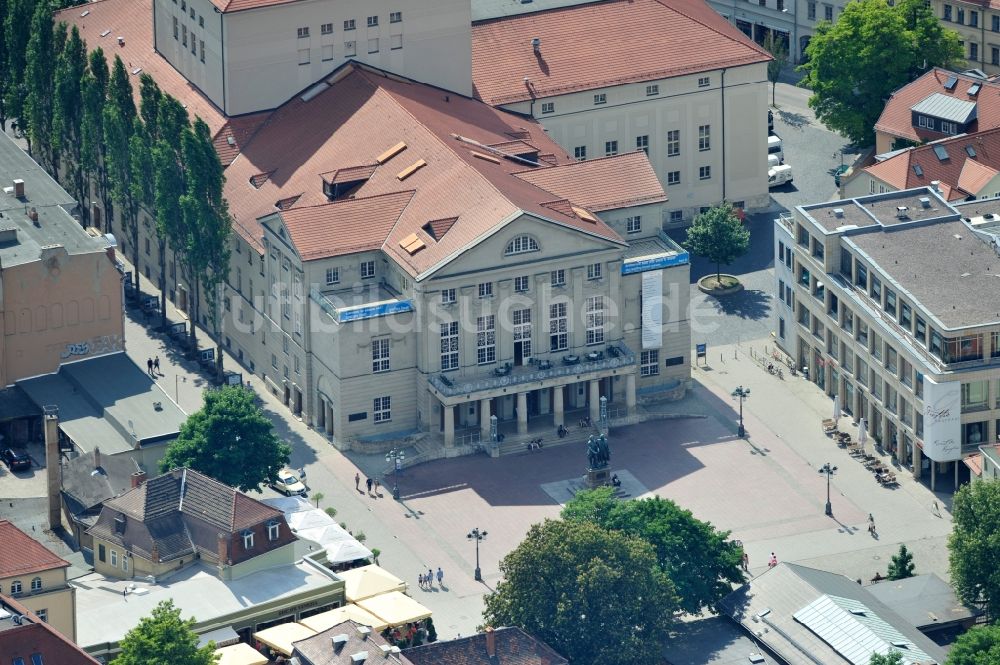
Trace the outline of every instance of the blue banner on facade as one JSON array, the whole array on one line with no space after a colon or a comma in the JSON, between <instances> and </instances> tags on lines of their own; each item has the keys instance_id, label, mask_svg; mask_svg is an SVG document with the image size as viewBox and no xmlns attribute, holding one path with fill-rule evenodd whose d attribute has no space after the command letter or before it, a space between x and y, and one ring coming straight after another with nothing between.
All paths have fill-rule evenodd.
<instances>
[{"instance_id":1,"label":"blue banner on facade","mask_svg":"<svg viewBox=\"0 0 1000 665\"><path fill-rule=\"evenodd\" d=\"M340 309L338 312L338 321L343 322L374 318L400 313L413 311L412 302L408 300L382 303L374 305L367 306L348 309Z\"/></svg>"},{"instance_id":2,"label":"blue banner on facade","mask_svg":"<svg viewBox=\"0 0 1000 665\"><path fill-rule=\"evenodd\" d=\"M656 257L652 258L635 260L626 260L622 265L621 274L625 275L666 268L689 263L689 252L682 252L677 254Z\"/></svg>"}]
</instances>

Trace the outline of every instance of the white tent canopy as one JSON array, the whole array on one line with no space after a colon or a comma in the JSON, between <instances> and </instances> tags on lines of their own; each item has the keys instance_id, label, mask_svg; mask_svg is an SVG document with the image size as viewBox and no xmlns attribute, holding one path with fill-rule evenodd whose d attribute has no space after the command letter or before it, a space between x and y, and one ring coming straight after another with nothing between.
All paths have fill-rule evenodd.
<instances>
[{"instance_id":1,"label":"white tent canopy","mask_svg":"<svg viewBox=\"0 0 1000 665\"><path fill-rule=\"evenodd\" d=\"M432 612L415 600L399 591L394 591L375 596L358 602L357 605L378 617L391 626L397 626L431 617Z\"/></svg>"},{"instance_id":2,"label":"white tent canopy","mask_svg":"<svg viewBox=\"0 0 1000 665\"><path fill-rule=\"evenodd\" d=\"M405 591L406 585L402 580L377 565L373 564L337 573L339 577L345 582L345 597L350 602L355 602L381 594L396 591Z\"/></svg>"},{"instance_id":3,"label":"white tent canopy","mask_svg":"<svg viewBox=\"0 0 1000 665\"><path fill-rule=\"evenodd\" d=\"M386 623L369 612L353 604L347 605L299 620L299 623L319 633L327 630L345 621L352 620L359 624L368 626L378 633L387 627Z\"/></svg>"},{"instance_id":4,"label":"white tent canopy","mask_svg":"<svg viewBox=\"0 0 1000 665\"><path fill-rule=\"evenodd\" d=\"M253 634L253 638L286 656L291 656L293 649L293 642L306 639L316 634L312 629L297 623L285 623L271 627Z\"/></svg>"},{"instance_id":5,"label":"white tent canopy","mask_svg":"<svg viewBox=\"0 0 1000 665\"><path fill-rule=\"evenodd\" d=\"M268 499L263 502L285 512L286 520L292 530L298 537L315 543L326 550L328 563L337 564L372 558L372 553L321 509L316 508L300 497L286 497L288 498Z\"/></svg>"},{"instance_id":6,"label":"white tent canopy","mask_svg":"<svg viewBox=\"0 0 1000 665\"><path fill-rule=\"evenodd\" d=\"M268 659L250 646L244 643L237 643L237 644L217 649L214 652L220 657L216 665L267 665Z\"/></svg>"},{"instance_id":7,"label":"white tent canopy","mask_svg":"<svg viewBox=\"0 0 1000 665\"><path fill-rule=\"evenodd\" d=\"M239 642L239 636L231 626L227 626L222 628L216 629L199 635L199 648L207 645L210 641L215 642L216 647L222 647L234 644Z\"/></svg>"}]
</instances>

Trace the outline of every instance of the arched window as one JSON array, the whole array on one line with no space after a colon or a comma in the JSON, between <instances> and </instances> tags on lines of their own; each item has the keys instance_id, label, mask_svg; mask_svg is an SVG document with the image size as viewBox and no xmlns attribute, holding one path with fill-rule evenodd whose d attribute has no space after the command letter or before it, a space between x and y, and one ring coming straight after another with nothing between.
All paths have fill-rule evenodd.
<instances>
[{"instance_id":1,"label":"arched window","mask_svg":"<svg viewBox=\"0 0 1000 665\"><path fill-rule=\"evenodd\" d=\"M34 577L31 582L31 591L38 591L42 589L42 581L40 577Z\"/></svg>"},{"instance_id":2,"label":"arched window","mask_svg":"<svg viewBox=\"0 0 1000 665\"><path fill-rule=\"evenodd\" d=\"M514 237L508 244L505 251L505 255L511 255L537 251L540 249L536 240L526 235Z\"/></svg>"}]
</instances>

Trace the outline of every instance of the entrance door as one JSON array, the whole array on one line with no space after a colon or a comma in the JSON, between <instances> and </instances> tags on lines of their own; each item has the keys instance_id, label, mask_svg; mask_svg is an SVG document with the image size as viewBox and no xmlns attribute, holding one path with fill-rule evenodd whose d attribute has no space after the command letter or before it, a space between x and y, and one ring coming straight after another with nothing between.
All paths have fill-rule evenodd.
<instances>
[{"instance_id":1,"label":"entrance door","mask_svg":"<svg viewBox=\"0 0 1000 665\"><path fill-rule=\"evenodd\" d=\"M531 309L512 310L514 349L514 362L515 366L521 366L527 364L531 357L532 352L531 345Z\"/></svg>"}]
</instances>

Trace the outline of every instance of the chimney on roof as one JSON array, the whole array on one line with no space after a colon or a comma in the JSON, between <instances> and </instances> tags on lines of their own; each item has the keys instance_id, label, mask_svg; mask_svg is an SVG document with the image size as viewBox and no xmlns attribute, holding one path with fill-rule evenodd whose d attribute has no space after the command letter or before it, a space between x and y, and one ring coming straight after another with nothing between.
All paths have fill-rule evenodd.
<instances>
[{"instance_id":1,"label":"chimney on roof","mask_svg":"<svg viewBox=\"0 0 1000 665\"><path fill-rule=\"evenodd\" d=\"M363 641L367 639L371 632L371 629L366 626L360 625L357 627L357 631L361 637Z\"/></svg>"},{"instance_id":2,"label":"chimney on roof","mask_svg":"<svg viewBox=\"0 0 1000 665\"><path fill-rule=\"evenodd\" d=\"M492 626L487 626L485 629L487 657L492 658L496 658L496 645L495 632Z\"/></svg>"},{"instance_id":3,"label":"chimney on roof","mask_svg":"<svg viewBox=\"0 0 1000 665\"><path fill-rule=\"evenodd\" d=\"M138 471L131 474L131 487L136 488L142 485L146 481L147 475L145 471Z\"/></svg>"},{"instance_id":4,"label":"chimney on roof","mask_svg":"<svg viewBox=\"0 0 1000 665\"><path fill-rule=\"evenodd\" d=\"M101 467L101 455L99 447L95 447L93 451L93 461L95 470Z\"/></svg>"},{"instance_id":5,"label":"chimney on roof","mask_svg":"<svg viewBox=\"0 0 1000 665\"><path fill-rule=\"evenodd\" d=\"M37 211L35 207L31 207L29 211L28 210L28 215L29 219L37 225L38 221L38 215Z\"/></svg>"},{"instance_id":6,"label":"chimney on roof","mask_svg":"<svg viewBox=\"0 0 1000 665\"><path fill-rule=\"evenodd\" d=\"M930 184L932 189L936 192L939 193L941 192L940 187L940 180L933 180Z\"/></svg>"},{"instance_id":7,"label":"chimney on roof","mask_svg":"<svg viewBox=\"0 0 1000 665\"><path fill-rule=\"evenodd\" d=\"M229 552L229 543L227 535L221 532L217 534L217 548L218 564L220 568L231 563L228 556Z\"/></svg>"},{"instance_id":8,"label":"chimney on roof","mask_svg":"<svg viewBox=\"0 0 1000 665\"><path fill-rule=\"evenodd\" d=\"M158 549L158 545L155 539L152 545L150 557L151 561L154 565L160 563L160 555Z\"/></svg>"},{"instance_id":9,"label":"chimney on roof","mask_svg":"<svg viewBox=\"0 0 1000 665\"><path fill-rule=\"evenodd\" d=\"M13 179L13 192L15 197L21 199L25 198L25 184L23 179Z\"/></svg>"},{"instance_id":10,"label":"chimney on roof","mask_svg":"<svg viewBox=\"0 0 1000 665\"><path fill-rule=\"evenodd\" d=\"M537 37L534 37L531 42L534 54L536 55L540 55L541 40Z\"/></svg>"},{"instance_id":11,"label":"chimney on roof","mask_svg":"<svg viewBox=\"0 0 1000 665\"><path fill-rule=\"evenodd\" d=\"M61 528L61 461L59 451L59 439L58 414L54 409L46 412L44 418L44 434L47 464L46 465L49 528L53 530Z\"/></svg>"},{"instance_id":12,"label":"chimney on roof","mask_svg":"<svg viewBox=\"0 0 1000 665\"><path fill-rule=\"evenodd\" d=\"M118 36L117 40L119 47L124 47L125 43L125 38L122 36Z\"/></svg>"}]
</instances>

